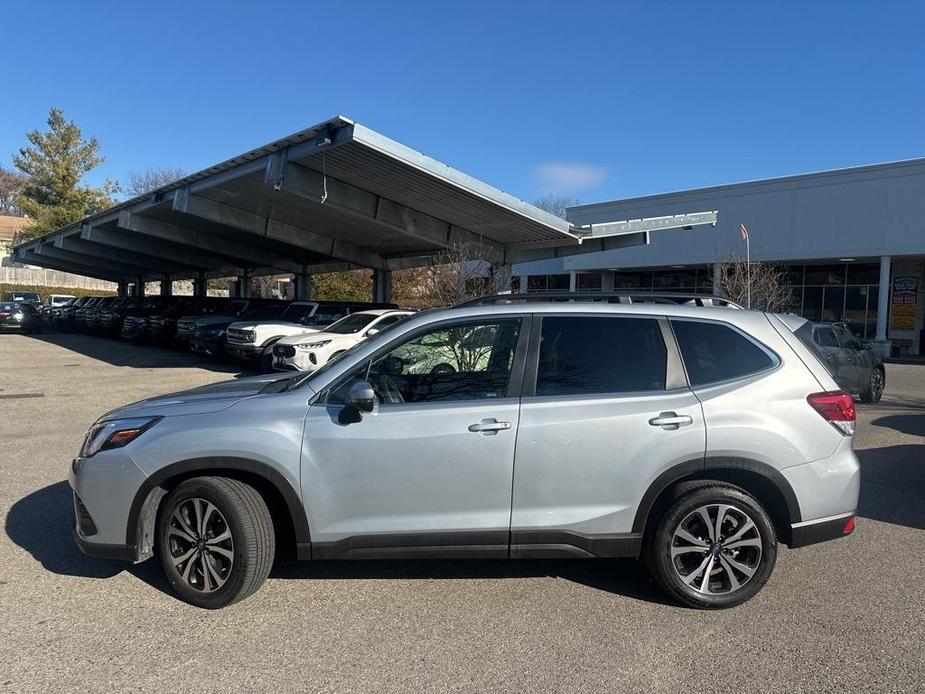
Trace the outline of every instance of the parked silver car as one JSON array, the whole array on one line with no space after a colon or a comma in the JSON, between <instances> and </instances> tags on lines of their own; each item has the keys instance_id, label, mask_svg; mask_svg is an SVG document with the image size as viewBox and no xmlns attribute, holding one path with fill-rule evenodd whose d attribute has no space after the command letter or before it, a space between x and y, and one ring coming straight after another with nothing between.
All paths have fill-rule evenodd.
<instances>
[{"instance_id":1,"label":"parked silver car","mask_svg":"<svg viewBox=\"0 0 925 694\"><path fill-rule=\"evenodd\" d=\"M423 312L395 324L312 373L278 374L226 382L135 403L103 415L93 426L71 468L76 542L89 554L139 562L157 553L171 584L182 598L200 607L220 608L252 594L268 575L278 541L294 542L300 559L404 557L643 557L659 584L678 601L696 608L737 606L757 593L772 574L779 541L797 547L851 533L859 491L859 466L852 448L855 408L811 350L776 315L721 307L604 303L546 303L509 296L445 310Z\"/></svg>"}]
</instances>

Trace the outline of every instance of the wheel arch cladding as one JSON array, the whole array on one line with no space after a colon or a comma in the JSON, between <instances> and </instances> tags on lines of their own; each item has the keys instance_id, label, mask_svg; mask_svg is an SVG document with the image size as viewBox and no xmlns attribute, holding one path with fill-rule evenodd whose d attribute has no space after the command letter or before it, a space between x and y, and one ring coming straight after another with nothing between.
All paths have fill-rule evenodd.
<instances>
[{"instance_id":1,"label":"wheel arch cladding","mask_svg":"<svg viewBox=\"0 0 925 694\"><path fill-rule=\"evenodd\" d=\"M207 476L228 477L249 484L259 492L267 504L277 530L292 534L299 558L308 558L310 551L310 531L302 503L295 489L281 473L265 463L246 458L224 457L207 457L176 462L161 468L148 477L136 493L129 514L126 531L126 544L137 546L139 560L149 557L153 551L157 513L164 496L181 482L194 477Z\"/></svg>"},{"instance_id":2,"label":"wheel arch cladding","mask_svg":"<svg viewBox=\"0 0 925 694\"><path fill-rule=\"evenodd\" d=\"M708 457L704 460L687 461L669 469L658 476L645 493L637 509L632 528L633 532L644 533L649 525L649 520L658 511L659 505L666 497L670 489L680 482L698 480L714 480L735 485L751 495L766 509L781 541L788 545L792 539L791 524L802 521L798 500L789 483L778 470L764 463L737 457Z\"/></svg>"}]
</instances>

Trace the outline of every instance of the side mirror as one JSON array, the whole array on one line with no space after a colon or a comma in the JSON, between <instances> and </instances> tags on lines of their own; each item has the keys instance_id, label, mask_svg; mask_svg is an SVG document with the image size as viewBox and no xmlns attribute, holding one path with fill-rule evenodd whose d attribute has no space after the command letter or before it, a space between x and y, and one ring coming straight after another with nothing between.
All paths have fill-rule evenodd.
<instances>
[{"instance_id":1,"label":"side mirror","mask_svg":"<svg viewBox=\"0 0 925 694\"><path fill-rule=\"evenodd\" d=\"M349 389L346 395L345 405L354 407L360 414L367 414L373 412L376 401L376 396L373 388L367 381L356 381Z\"/></svg>"},{"instance_id":2,"label":"side mirror","mask_svg":"<svg viewBox=\"0 0 925 694\"><path fill-rule=\"evenodd\" d=\"M381 331L377 328L374 327L369 329L366 333L366 337L371 337L379 333Z\"/></svg>"},{"instance_id":3,"label":"side mirror","mask_svg":"<svg viewBox=\"0 0 925 694\"><path fill-rule=\"evenodd\" d=\"M363 413L371 413L374 409L376 398L375 393L371 385L364 381L357 381L351 385L345 397L345 403L338 416L338 422L343 425L347 425L361 422Z\"/></svg>"}]
</instances>

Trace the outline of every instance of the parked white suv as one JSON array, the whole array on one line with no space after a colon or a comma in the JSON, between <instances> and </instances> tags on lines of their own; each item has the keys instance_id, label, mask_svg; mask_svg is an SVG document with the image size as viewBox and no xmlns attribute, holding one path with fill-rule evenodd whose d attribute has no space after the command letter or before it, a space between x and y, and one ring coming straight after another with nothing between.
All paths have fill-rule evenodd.
<instances>
[{"instance_id":1,"label":"parked white suv","mask_svg":"<svg viewBox=\"0 0 925 694\"><path fill-rule=\"evenodd\" d=\"M393 304L382 304L355 302L297 301L291 303L278 320L264 321L241 321L230 324L226 333L226 352L230 357L247 362L257 362L266 372L272 369L272 346L283 337L319 332L338 320L352 313L375 308L398 308Z\"/></svg>"},{"instance_id":2,"label":"parked white suv","mask_svg":"<svg viewBox=\"0 0 925 694\"><path fill-rule=\"evenodd\" d=\"M409 310L377 309L352 314L343 318L322 331L313 333L282 338L273 347L273 368L280 371L296 370L301 371L313 371L355 345L412 314Z\"/></svg>"}]
</instances>

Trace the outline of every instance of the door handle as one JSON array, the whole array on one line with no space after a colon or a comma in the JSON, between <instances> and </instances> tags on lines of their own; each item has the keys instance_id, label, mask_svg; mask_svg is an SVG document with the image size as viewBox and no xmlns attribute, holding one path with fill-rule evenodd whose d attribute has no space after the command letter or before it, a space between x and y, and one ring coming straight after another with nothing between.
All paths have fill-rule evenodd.
<instances>
[{"instance_id":1,"label":"door handle","mask_svg":"<svg viewBox=\"0 0 925 694\"><path fill-rule=\"evenodd\" d=\"M692 417L687 415L679 415L674 412L662 412L656 417L649 420L649 424L653 426L659 426L667 430L673 430L677 429L681 426L689 425L693 423Z\"/></svg>"},{"instance_id":2,"label":"door handle","mask_svg":"<svg viewBox=\"0 0 925 694\"><path fill-rule=\"evenodd\" d=\"M486 435L496 435L498 431L511 429L511 422L498 421L494 418L486 418L477 423L471 424L468 428L468 432L479 433Z\"/></svg>"}]
</instances>

